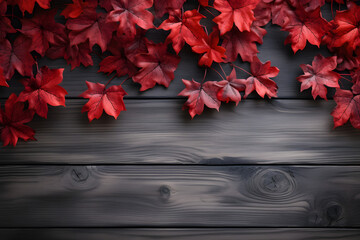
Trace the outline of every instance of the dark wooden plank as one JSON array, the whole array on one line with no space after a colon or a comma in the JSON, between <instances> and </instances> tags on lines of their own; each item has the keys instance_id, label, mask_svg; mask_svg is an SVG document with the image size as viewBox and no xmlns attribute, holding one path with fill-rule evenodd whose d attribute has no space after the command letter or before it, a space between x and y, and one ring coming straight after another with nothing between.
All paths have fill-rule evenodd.
<instances>
[{"instance_id":1,"label":"dark wooden plank","mask_svg":"<svg viewBox=\"0 0 360 240\"><path fill-rule=\"evenodd\" d=\"M305 166L297 167L275 166L263 167L253 166L119 166L38 166L0 166L0 227L124 227L128 226L151 227L192 227L213 226L222 227L226 226L241 227L300 227L323 226L334 227L339 226L360 227L360 167L350 166Z\"/></svg>"},{"instance_id":2,"label":"dark wooden plank","mask_svg":"<svg viewBox=\"0 0 360 240\"><path fill-rule=\"evenodd\" d=\"M358 240L360 237L360 229L318 229L280 228L266 229L262 228L226 229L157 229L148 229L144 228L136 229L122 229L86 228L84 229L1 229L0 234L3 240L76 240L82 239L91 240L116 240L120 239L133 240L155 240L162 239L185 240L237 240L241 239L250 240L267 240L271 239L284 240L312 240L316 239L327 240Z\"/></svg>"},{"instance_id":3,"label":"dark wooden plank","mask_svg":"<svg viewBox=\"0 0 360 240\"><path fill-rule=\"evenodd\" d=\"M1 147L0 154L1 164L30 163L57 163L88 164L101 163L136 164L272 164L360 164L360 131L349 126L333 129L330 113L335 104L331 101L293 100L278 100L270 102L251 100L244 101L237 107L231 104L223 106L219 113L214 110L206 110L203 115L191 120L187 112L180 110L184 100L125 100L128 111L120 113L118 120L106 116L89 124L86 114L80 113L84 100L68 100L66 108L51 108L48 119L38 119L29 124L37 131L37 142L20 142L17 147Z\"/></svg>"},{"instance_id":4,"label":"dark wooden plank","mask_svg":"<svg viewBox=\"0 0 360 240\"><path fill-rule=\"evenodd\" d=\"M324 55L330 55L325 47L319 49L315 46L308 45L304 50L294 54L289 45L284 46L284 41L288 33L280 30L280 27L273 25L267 25L266 29L268 32L264 39L263 45L259 46L259 58L263 61L271 60L272 64L280 69L279 75L274 79L277 83L279 87L278 97L283 98L312 98L309 91L300 94L300 84L295 78L303 73L299 65L305 63L310 63L316 54L321 53ZM198 54L192 52L190 47L185 47L180 54L182 59L175 73L175 78L168 89L162 86L158 86L145 92L139 92L139 85L129 80L124 83L124 87L128 94L133 97L176 97L184 87L181 79L187 79L191 80L193 78L198 81L201 81L204 72L203 68L198 67L197 63L199 58ZM52 68L65 68L62 86L69 92L69 97L78 97L86 88L85 81L98 82L106 83L110 77L98 72L101 59L93 53L94 66L90 66L86 68L82 67L77 68L71 71L65 60L52 60L45 58L40 59L39 66L46 65ZM19 92L24 88L16 79L9 82L11 88L0 88L0 98L6 97L12 92ZM152 31L148 33L148 38L158 41L166 38L166 31ZM218 75L211 70L208 75L208 80L218 80ZM325 15L330 15L330 3L322 9ZM239 70L238 77L248 77ZM112 82L115 84L120 84L122 79ZM225 66L229 74L231 66ZM257 98L257 94L254 94L249 97L253 97ZM242 65L248 68L247 64ZM22 77L18 76L19 80Z\"/></svg>"}]
</instances>

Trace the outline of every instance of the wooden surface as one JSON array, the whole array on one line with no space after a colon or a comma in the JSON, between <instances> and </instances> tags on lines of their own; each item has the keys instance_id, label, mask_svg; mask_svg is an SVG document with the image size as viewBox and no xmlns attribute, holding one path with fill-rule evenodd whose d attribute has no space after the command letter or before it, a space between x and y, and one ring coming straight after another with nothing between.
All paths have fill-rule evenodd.
<instances>
[{"instance_id":1,"label":"wooden surface","mask_svg":"<svg viewBox=\"0 0 360 240\"><path fill-rule=\"evenodd\" d=\"M37 142L20 143L17 148L7 147L0 150L0 164L31 163L92 164L96 163L115 164L360 164L360 132L349 126L333 129L330 113L335 104L331 101L295 100L274 100L270 102L263 100L246 100L236 107L232 104L226 105L218 112L214 110L208 110L201 116L191 120L187 112L180 110L184 100L128 100L124 101L128 110L120 114L118 121L108 116L88 124L87 115L80 112L85 100L67 100L67 107L52 108L47 120L41 119L30 124L37 132Z\"/></svg>"},{"instance_id":2,"label":"wooden surface","mask_svg":"<svg viewBox=\"0 0 360 240\"><path fill-rule=\"evenodd\" d=\"M126 226L137 227L210 227L245 227L249 226L262 227L344 226L360 227L360 167L345 167L331 166L327 167L255 166L97 166L25 166L0 166L0 227L122 227Z\"/></svg>"},{"instance_id":3,"label":"wooden surface","mask_svg":"<svg viewBox=\"0 0 360 240\"><path fill-rule=\"evenodd\" d=\"M52 68L65 67L63 85L69 93L66 102L67 107L50 108L48 119L37 118L29 124L36 130L37 142L20 143L16 148L0 147L0 240L61 240L65 239L110 240L116 239L135 240L165 239L186 240L266 240L270 239L287 240L337 239L360 240L360 132L347 125L334 130L330 113L335 105L333 101L313 101L309 91L299 92L300 85L295 78L301 74L299 64L310 63L317 53L329 56L327 49L310 46L294 55L289 45L283 47L287 33L280 31L279 27L269 25L258 57L263 61L271 60L272 64L281 70L275 80L279 87L279 99L261 100L254 94L237 106L233 104L223 104L219 113L208 109L193 120L181 108L186 99L176 96L184 87L180 79L201 79L204 71L197 66L198 56L187 47L180 53L182 59L173 81L168 89L158 86L146 92L138 92L139 85L127 81L123 86L128 93L125 102L127 111L121 113L118 120L106 116L89 124L86 115L81 113L81 107L87 101L78 97L86 88L85 80L105 83L110 77L97 72L101 59L94 54L94 67L81 67L71 71L64 60L41 59L40 66L47 65ZM20 92L23 87L15 79L10 81L11 89ZM0 88L0 97L2 104L10 92L8 88ZM165 37L165 31L159 36L151 32L147 35L155 41ZM329 4L323 8L323 16L330 17ZM211 71L208 80L217 80L217 75ZM62 6L64 2L54 0L55 4ZM226 71L230 72L229 66L224 66ZM329 90L329 100L333 92ZM239 72L239 77L246 77Z\"/></svg>"},{"instance_id":4,"label":"wooden surface","mask_svg":"<svg viewBox=\"0 0 360 240\"><path fill-rule=\"evenodd\" d=\"M65 228L59 229L53 229L0 229L1 236L7 239L38 240L38 239L69 240L77 240L81 239L92 240L97 240L101 239L114 240L122 239L129 240L166 240L170 239L179 240L237 240L241 239L250 240L267 240L271 239L282 240L333 240L358 240L360 235L360 229L339 229L319 228L315 229L303 228L236 228L216 229L204 228L200 229L194 228L163 229L159 228L152 229L136 228L112 229L114 228L91 228L69 229Z\"/></svg>"}]
</instances>

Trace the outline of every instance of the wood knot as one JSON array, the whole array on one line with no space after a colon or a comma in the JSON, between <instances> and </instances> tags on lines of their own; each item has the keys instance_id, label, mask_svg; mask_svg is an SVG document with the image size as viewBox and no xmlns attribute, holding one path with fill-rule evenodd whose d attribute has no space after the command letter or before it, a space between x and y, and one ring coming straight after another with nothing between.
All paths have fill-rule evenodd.
<instances>
[{"instance_id":1,"label":"wood knot","mask_svg":"<svg viewBox=\"0 0 360 240\"><path fill-rule=\"evenodd\" d=\"M87 180L89 176L89 172L87 168L82 166L76 166L78 167L73 167L70 174L71 174L72 179L76 181L77 182L83 182Z\"/></svg>"},{"instance_id":2,"label":"wood knot","mask_svg":"<svg viewBox=\"0 0 360 240\"><path fill-rule=\"evenodd\" d=\"M310 214L310 218L309 220L311 224L315 224L317 226L339 226L343 225L345 220L344 215L343 207L336 201L328 201L326 198L325 200L319 201L316 205L314 211Z\"/></svg>"},{"instance_id":3,"label":"wood knot","mask_svg":"<svg viewBox=\"0 0 360 240\"><path fill-rule=\"evenodd\" d=\"M250 179L248 185L248 190L259 196L259 197L263 196L271 198L282 198L290 195L295 191L296 185L294 178L288 173L282 170L278 169L261 169L254 174Z\"/></svg>"},{"instance_id":4,"label":"wood knot","mask_svg":"<svg viewBox=\"0 0 360 240\"><path fill-rule=\"evenodd\" d=\"M168 200L170 197L171 193L171 189L170 187L166 185L162 185L161 187L160 185L159 191L161 199L166 200Z\"/></svg>"},{"instance_id":5,"label":"wood knot","mask_svg":"<svg viewBox=\"0 0 360 240\"><path fill-rule=\"evenodd\" d=\"M341 217L343 212L342 208L339 204L335 203L331 203L333 204L329 204L329 205L326 209L326 215L329 222L329 225L333 225L333 223L337 222L343 218Z\"/></svg>"}]
</instances>

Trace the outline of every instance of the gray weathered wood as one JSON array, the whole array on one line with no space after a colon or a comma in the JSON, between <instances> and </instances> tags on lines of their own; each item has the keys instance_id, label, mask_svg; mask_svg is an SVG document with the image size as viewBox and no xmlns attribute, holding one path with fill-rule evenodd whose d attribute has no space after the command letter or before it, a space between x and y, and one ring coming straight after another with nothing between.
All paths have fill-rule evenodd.
<instances>
[{"instance_id":1,"label":"gray weathered wood","mask_svg":"<svg viewBox=\"0 0 360 240\"><path fill-rule=\"evenodd\" d=\"M160 239L183 240L237 240L241 239L250 240L267 240L271 239L282 240L312 240L316 239L327 240L358 240L360 237L360 229L337 229L321 228L315 229L293 228L275 228L271 229L267 228L252 228L234 229L230 228L224 229L198 229L194 228L190 229L183 228L177 229L150 229L146 228L132 229L87 228L83 229L0 229L0 235L3 240L37 240L41 239L54 240L77 240L81 239L92 240L117 240L121 239L130 240L156 240Z\"/></svg>"},{"instance_id":2,"label":"gray weathered wood","mask_svg":"<svg viewBox=\"0 0 360 240\"><path fill-rule=\"evenodd\" d=\"M265 167L253 166L136 166L22 166L0 166L0 227L119 227L134 226L149 227L154 226L165 227L238 226L297 227L325 226L332 227L340 226L360 227L360 167L350 166L346 167L336 166L304 166L300 167L272 166Z\"/></svg>"},{"instance_id":3,"label":"gray weathered wood","mask_svg":"<svg viewBox=\"0 0 360 240\"><path fill-rule=\"evenodd\" d=\"M67 107L51 108L48 119L37 119L29 124L35 129L38 141L20 142L17 147L2 147L0 151L0 164L26 163L79 163L88 164L101 163L134 164L142 163L149 164L271 164L277 163L296 164L360 164L360 131L348 126L338 128L334 130L330 113L335 104L331 101L293 100L278 100L270 102L251 100L242 101L237 108L232 104L224 105L219 113L214 110L208 110L191 121L187 112L180 110L184 100L125 100L127 111L121 113L117 121L107 115L89 124L86 114L80 112L85 100L67 100Z\"/></svg>"}]
</instances>

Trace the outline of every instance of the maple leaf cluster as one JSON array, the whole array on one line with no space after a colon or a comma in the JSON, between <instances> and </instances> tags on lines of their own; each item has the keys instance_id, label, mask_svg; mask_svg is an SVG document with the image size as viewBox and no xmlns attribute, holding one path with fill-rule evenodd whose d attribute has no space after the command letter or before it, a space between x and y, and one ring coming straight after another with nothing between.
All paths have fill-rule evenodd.
<instances>
[{"instance_id":1,"label":"maple leaf cluster","mask_svg":"<svg viewBox=\"0 0 360 240\"><path fill-rule=\"evenodd\" d=\"M167 88L174 79L174 74L180 61L180 53L186 44L190 47L195 57L199 58L198 65L204 68L204 78L200 81L182 79L185 87L178 95L188 97L183 108L188 110L192 118L202 113L205 106L219 110L221 102L234 101L236 105L251 94L271 98L277 96L278 87L272 78L278 75L279 69L271 65L270 61L261 62L258 57L258 45L263 43L263 39L266 34L264 27L270 22L279 26L290 34L285 40L285 44L290 44L294 53L305 48L308 43L320 47L321 43L327 46L332 55L328 57L316 56L311 65L300 65L304 73L296 79L301 83L301 91L311 88L314 99L318 96L327 100L327 88L336 88L334 99L337 105L332 113L335 127L342 125L349 120L355 128L360 128L360 96L360 7L353 1L336 1L343 10L336 11L332 20L328 21L322 17L320 8L325 4L325 0L199 0L196 6L189 9L183 0L74 0L61 9L53 8L50 0L0 0L0 86L9 87L8 81L12 79L15 73L21 75L24 89L19 95L12 94L6 102L4 110L0 109L1 139L5 145L16 145L19 138L26 140L34 140L34 130L25 124L31 121L34 115L47 118L48 106L65 106L66 90L59 86L63 79L63 69L50 69L46 66L38 67L37 60L45 56L51 59L64 58L73 70L81 65L85 67L93 65L92 52L102 56L98 71L112 76L106 84L90 82L86 81L87 90L79 96L88 99L82 110L87 113L89 121L100 118L104 112L115 118L126 109L123 98L127 94L121 84L130 79L141 86L139 91L145 91L161 84ZM154 31L166 31L168 35L163 42L155 43L147 38L147 32L150 28ZM220 78L210 81L206 80L208 71L215 71ZM237 61L249 63L251 69L247 70L235 64ZM352 85L351 89L343 89L341 80L349 80ZM229 74L224 71L221 65L230 65L232 69ZM113 79L123 78L120 84L113 84ZM239 77L239 71L248 77ZM222 71L215 70L218 66Z\"/></svg>"}]
</instances>

